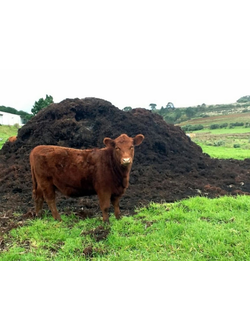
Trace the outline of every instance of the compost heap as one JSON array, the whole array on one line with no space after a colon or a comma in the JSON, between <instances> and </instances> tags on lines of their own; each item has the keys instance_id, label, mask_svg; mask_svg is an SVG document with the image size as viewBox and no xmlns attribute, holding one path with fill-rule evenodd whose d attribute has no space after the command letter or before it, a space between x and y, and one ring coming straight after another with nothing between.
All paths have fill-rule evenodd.
<instances>
[{"instance_id":1,"label":"compost heap","mask_svg":"<svg viewBox=\"0 0 250 330\"><path fill-rule=\"evenodd\" d=\"M122 214L132 213L136 208L147 204L152 201L157 202L170 202L197 195L213 197L229 194L248 194L250 190L249 170L250 166L250 161L222 160L212 159L207 155L202 153L201 148L191 141L189 137L179 127L166 123L161 116L144 109L139 108L126 112L120 110L107 101L95 98L86 98L84 99L67 99L57 104L53 104L42 110L18 131L17 141L13 142L6 142L0 152L0 212L10 210L24 213L33 208L32 191L32 185L29 161L30 151L37 145L55 145L81 149L90 148L102 148L104 137L115 138L124 132L132 137L140 133L146 137L143 143L135 149L135 156L130 178L130 185L120 202ZM70 211L81 212L83 216L101 215L98 203L97 196L78 198L66 198L58 193L57 204L60 213Z\"/></svg>"}]
</instances>

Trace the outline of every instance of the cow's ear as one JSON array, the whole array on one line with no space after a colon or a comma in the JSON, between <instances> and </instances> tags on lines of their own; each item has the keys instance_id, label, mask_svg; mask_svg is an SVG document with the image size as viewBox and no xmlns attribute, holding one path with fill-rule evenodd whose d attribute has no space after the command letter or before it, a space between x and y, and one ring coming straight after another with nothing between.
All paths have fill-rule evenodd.
<instances>
[{"instance_id":1,"label":"cow's ear","mask_svg":"<svg viewBox=\"0 0 250 330\"><path fill-rule=\"evenodd\" d=\"M137 146L141 144L144 139L144 135L140 134L139 134L135 136L133 140L134 140L134 145Z\"/></svg>"},{"instance_id":2,"label":"cow's ear","mask_svg":"<svg viewBox=\"0 0 250 330\"><path fill-rule=\"evenodd\" d=\"M106 137L107 138L104 138L103 142L106 147L114 147L115 146L115 142L110 138Z\"/></svg>"}]
</instances>

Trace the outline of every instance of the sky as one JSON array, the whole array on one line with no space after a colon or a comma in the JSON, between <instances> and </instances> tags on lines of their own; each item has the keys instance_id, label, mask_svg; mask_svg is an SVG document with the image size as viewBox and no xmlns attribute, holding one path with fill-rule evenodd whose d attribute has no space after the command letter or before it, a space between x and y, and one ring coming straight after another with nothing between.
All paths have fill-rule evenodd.
<instances>
[{"instance_id":1,"label":"sky","mask_svg":"<svg viewBox=\"0 0 250 330\"><path fill-rule=\"evenodd\" d=\"M74 98L97 97L108 101L120 109L129 106L133 108L143 108L150 109L150 103L155 103L157 109L164 107L171 101L176 108L181 107L197 106L205 103L206 105L234 103L242 96L250 95L250 69L0 69L0 106L2 105L25 111L30 113L33 106L40 98L45 98L46 94L52 96L55 103L58 103L67 98Z\"/></svg>"}]
</instances>

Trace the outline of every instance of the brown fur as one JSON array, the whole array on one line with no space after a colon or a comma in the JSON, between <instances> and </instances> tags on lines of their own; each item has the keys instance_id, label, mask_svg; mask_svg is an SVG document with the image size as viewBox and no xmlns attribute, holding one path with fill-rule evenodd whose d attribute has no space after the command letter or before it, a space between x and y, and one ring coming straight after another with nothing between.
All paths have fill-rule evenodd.
<instances>
[{"instance_id":1,"label":"brown fur","mask_svg":"<svg viewBox=\"0 0 250 330\"><path fill-rule=\"evenodd\" d=\"M9 137L8 140L10 142L15 142L17 138L17 136L11 136L13 137Z\"/></svg>"},{"instance_id":2,"label":"brown fur","mask_svg":"<svg viewBox=\"0 0 250 330\"><path fill-rule=\"evenodd\" d=\"M91 195L98 195L100 207L102 211L104 221L108 221L108 211L111 201L113 205L116 218L120 217L119 201L121 197L125 192L129 184L129 178L134 156L134 146L140 145L145 137L141 133L133 138L129 137L124 133L114 140L107 138L104 139L105 148L99 149L91 149L81 150L63 147L41 145L34 148L30 154L30 161L33 185L33 197L35 201L36 215L38 215L42 208L45 199L55 219L61 220L55 204L55 190L57 189L63 194L67 196L75 197Z\"/></svg>"}]
</instances>

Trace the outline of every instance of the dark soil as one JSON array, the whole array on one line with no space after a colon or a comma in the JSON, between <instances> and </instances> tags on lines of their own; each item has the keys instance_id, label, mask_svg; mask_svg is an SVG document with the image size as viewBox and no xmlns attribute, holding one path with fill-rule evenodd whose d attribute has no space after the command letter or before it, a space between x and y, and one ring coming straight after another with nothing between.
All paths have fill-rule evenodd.
<instances>
[{"instance_id":1,"label":"dark soil","mask_svg":"<svg viewBox=\"0 0 250 330\"><path fill-rule=\"evenodd\" d=\"M13 143L7 141L0 152L0 211L2 215L1 222L6 223L7 219L3 215L12 212L33 214L32 186L29 162L30 151L36 146L42 144L48 144L78 148L102 148L104 136L114 138L123 133L133 136L140 133L145 135L145 139L141 145L136 148L134 162L130 178L130 186L121 200L121 208L122 214L131 214L135 209L151 202L171 202L192 196L199 195L214 197L225 195L250 194L250 178L249 174L250 164L249 158L243 161L211 159L208 155L202 153L201 148L191 141L180 128L166 123L161 116L141 108L126 112L120 110L105 100L93 98L84 99L67 99L57 104L52 104L41 111L19 130L17 140ZM60 213L73 211L85 218L101 214L96 196L92 197L73 199L64 197L58 194L58 200L57 205Z\"/></svg>"}]
</instances>

